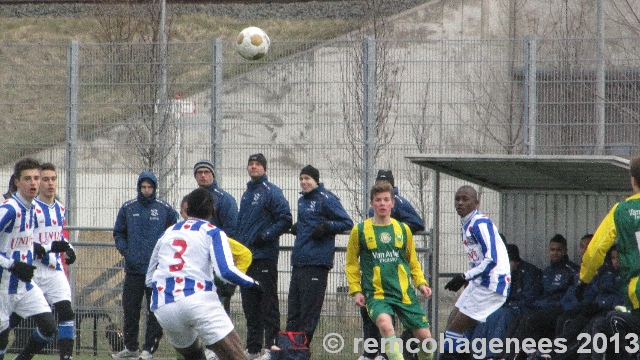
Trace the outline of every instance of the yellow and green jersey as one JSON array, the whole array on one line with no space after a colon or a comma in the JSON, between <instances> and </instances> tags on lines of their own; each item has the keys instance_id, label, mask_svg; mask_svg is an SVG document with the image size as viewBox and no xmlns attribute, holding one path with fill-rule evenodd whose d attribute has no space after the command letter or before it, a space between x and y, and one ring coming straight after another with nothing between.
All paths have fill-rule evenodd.
<instances>
[{"instance_id":1,"label":"yellow and green jersey","mask_svg":"<svg viewBox=\"0 0 640 360\"><path fill-rule=\"evenodd\" d=\"M634 309L640 309L638 278L640 273L640 193L632 196L614 206L602 221L595 233L583 258L579 279L588 284L593 278L602 264L608 251L617 239L620 267L621 281L626 287L626 305Z\"/></svg>"},{"instance_id":2,"label":"yellow and green jersey","mask_svg":"<svg viewBox=\"0 0 640 360\"><path fill-rule=\"evenodd\" d=\"M346 272L350 295L360 292L364 293L365 299L394 299L406 304L417 303L415 292L410 283L410 278L416 288L422 285L428 285L417 258L412 235L407 225L392 219L390 225L375 225L370 218L352 228L347 250L346 259Z\"/></svg>"}]
</instances>

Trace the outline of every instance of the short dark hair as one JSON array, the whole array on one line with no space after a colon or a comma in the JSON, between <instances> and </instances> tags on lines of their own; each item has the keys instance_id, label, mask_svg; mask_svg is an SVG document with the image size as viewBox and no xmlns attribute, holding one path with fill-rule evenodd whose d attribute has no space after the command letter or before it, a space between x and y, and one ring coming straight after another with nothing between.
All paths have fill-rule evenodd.
<instances>
[{"instance_id":1,"label":"short dark hair","mask_svg":"<svg viewBox=\"0 0 640 360\"><path fill-rule=\"evenodd\" d=\"M14 182L15 176L12 174L10 177L7 192L2 196L6 199L10 198L12 195L12 193L17 191L17 187Z\"/></svg>"},{"instance_id":2,"label":"short dark hair","mask_svg":"<svg viewBox=\"0 0 640 360\"><path fill-rule=\"evenodd\" d=\"M556 234L551 238L550 243L558 243L562 245L564 249L567 249L568 247L566 238L562 235L560 234Z\"/></svg>"},{"instance_id":3,"label":"short dark hair","mask_svg":"<svg viewBox=\"0 0 640 360\"><path fill-rule=\"evenodd\" d=\"M36 169L40 170L41 166L41 164L36 160L32 158L24 158L15 163L14 168L14 178L19 180L21 177L23 171L28 170Z\"/></svg>"},{"instance_id":4,"label":"short dark hair","mask_svg":"<svg viewBox=\"0 0 640 360\"><path fill-rule=\"evenodd\" d=\"M51 163L47 162L42 164L41 165L41 171L47 170L57 172L55 165Z\"/></svg>"},{"instance_id":5,"label":"short dark hair","mask_svg":"<svg viewBox=\"0 0 640 360\"><path fill-rule=\"evenodd\" d=\"M630 162L630 175L635 179L639 186L640 184L640 157L635 157L637 158L633 158Z\"/></svg>"},{"instance_id":6,"label":"short dark hair","mask_svg":"<svg viewBox=\"0 0 640 360\"><path fill-rule=\"evenodd\" d=\"M188 195L187 202L187 208L186 212L188 216L208 220L212 217L213 213L213 196L207 189L199 188L194 190Z\"/></svg>"},{"instance_id":7,"label":"short dark hair","mask_svg":"<svg viewBox=\"0 0 640 360\"><path fill-rule=\"evenodd\" d=\"M393 187L390 183L386 182L381 182L376 184L371 188L370 193L370 200L373 200L374 196L380 193L386 192L390 192L392 199L394 196L394 191Z\"/></svg>"},{"instance_id":8,"label":"short dark hair","mask_svg":"<svg viewBox=\"0 0 640 360\"><path fill-rule=\"evenodd\" d=\"M518 246L514 244L507 244L506 247L508 254L509 260L512 261L517 262L521 262L521 259Z\"/></svg>"},{"instance_id":9,"label":"short dark hair","mask_svg":"<svg viewBox=\"0 0 640 360\"><path fill-rule=\"evenodd\" d=\"M590 233L583 235L580 239L581 241L585 239L587 239L591 240L593 238L594 234Z\"/></svg>"}]
</instances>

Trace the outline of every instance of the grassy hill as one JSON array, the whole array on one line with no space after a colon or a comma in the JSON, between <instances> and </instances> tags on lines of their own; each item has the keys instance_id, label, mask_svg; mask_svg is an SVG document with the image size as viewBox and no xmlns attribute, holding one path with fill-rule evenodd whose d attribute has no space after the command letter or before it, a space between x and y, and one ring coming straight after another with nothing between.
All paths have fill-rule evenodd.
<instances>
[{"instance_id":1,"label":"grassy hill","mask_svg":"<svg viewBox=\"0 0 640 360\"><path fill-rule=\"evenodd\" d=\"M0 75L0 124L3 128L5 141L0 146L0 163L12 163L17 158L54 144L63 142L65 138L66 104L67 95L66 80L67 45L70 40L77 40L82 44L115 43L150 43L154 38L149 14L144 12L133 14L122 11L104 13L95 18L50 16L28 17L0 17L0 65L3 69ZM262 27L278 45L273 47L268 60L273 60L304 48L305 42L286 42L290 40L310 40L307 46L315 45L319 41L335 38L360 26L361 22L336 19L289 20L273 19L248 22L243 20L204 14L168 15L167 27L170 44L201 43L189 51L178 52L170 61L199 64L172 74L172 78L183 84L194 84L184 87L183 95L187 96L203 90L210 78L210 41L217 38L233 41L240 30L248 25ZM102 81L105 74L96 74L88 83L105 83L106 85L82 89L81 102L85 104L98 103L113 104L112 108L100 116L98 121L83 129L85 133L105 123L121 121L131 116L119 104L126 94L120 99L111 97L118 92L108 88L108 81ZM242 63L238 61L238 56L230 51L224 56L235 56L225 66L225 72L237 74L242 71ZM37 141L33 141L33 135L37 133ZM105 56L99 53L90 56ZM135 89L127 89L135 94Z\"/></svg>"}]
</instances>

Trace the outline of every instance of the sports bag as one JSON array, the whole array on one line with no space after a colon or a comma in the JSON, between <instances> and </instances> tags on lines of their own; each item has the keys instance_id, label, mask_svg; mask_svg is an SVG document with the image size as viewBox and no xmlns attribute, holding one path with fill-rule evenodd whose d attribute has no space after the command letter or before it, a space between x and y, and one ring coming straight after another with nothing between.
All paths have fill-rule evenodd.
<instances>
[{"instance_id":1,"label":"sports bag","mask_svg":"<svg viewBox=\"0 0 640 360\"><path fill-rule=\"evenodd\" d=\"M282 331L278 333L278 347L282 350L276 351L272 351L272 358L279 360L310 360L310 350L308 346L308 340L304 332L288 331Z\"/></svg>"}]
</instances>

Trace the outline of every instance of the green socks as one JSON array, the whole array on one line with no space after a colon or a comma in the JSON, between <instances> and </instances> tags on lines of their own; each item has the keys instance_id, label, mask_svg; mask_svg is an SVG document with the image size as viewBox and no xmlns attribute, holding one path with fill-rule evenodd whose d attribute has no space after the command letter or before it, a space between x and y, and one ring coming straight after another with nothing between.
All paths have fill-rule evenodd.
<instances>
[{"instance_id":1,"label":"green socks","mask_svg":"<svg viewBox=\"0 0 640 360\"><path fill-rule=\"evenodd\" d=\"M399 342L395 342L396 336L394 335L393 335L382 338L385 339L384 341L385 351L387 355L389 360L405 360L401 351Z\"/></svg>"}]
</instances>

